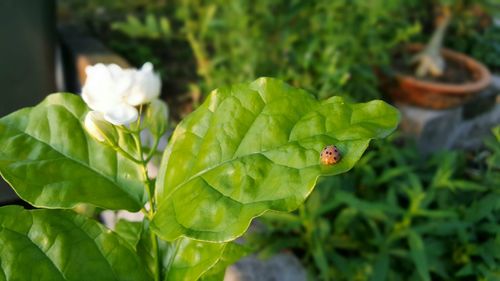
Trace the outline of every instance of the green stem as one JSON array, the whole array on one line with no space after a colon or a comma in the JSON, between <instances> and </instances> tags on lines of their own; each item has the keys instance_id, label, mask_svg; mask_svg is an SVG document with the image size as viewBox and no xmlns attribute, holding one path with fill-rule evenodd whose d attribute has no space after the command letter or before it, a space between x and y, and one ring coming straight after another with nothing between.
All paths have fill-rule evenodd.
<instances>
[{"instance_id":1,"label":"green stem","mask_svg":"<svg viewBox=\"0 0 500 281\"><path fill-rule=\"evenodd\" d=\"M161 265L162 263L161 258L161 254L159 250L158 243L158 238L154 232L150 231L150 236L152 244L155 263L155 267L154 278L155 281L161 281ZM151 221L154 215L156 208L153 197L153 188L151 185L151 181L148 177L148 173L145 164L147 163L143 163L143 173L146 180L146 188L148 196L148 201L150 206L147 217Z\"/></svg>"},{"instance_id":2,"label":"green stem","mask_svg":"<svg viewBox=\"0 0 500 281\"><path fill-rule=\"evenodd\" d=\"M153 249L155 257L155 267L154 280L156 281L160 281L161 279L161 269L162 267L161 254L159 250L158 243L158 239L155 233L151 231L150 232L152 244Z\"/></svg>"},{"instance_id":3,"label":"green stem","mask_svg":"<svg viewBox=\"0 0 500 281\"><path fill-rule=\"evenodd\" d=\"M151 149L146 157L145 161L146 163L150 161L152 158L157 152L157 148L159 144L160 138L161 137L155 137L154 143Z\"/></svg>"},{"instance_id":4,"label":"green stem","mask_svg":"<svg viewBox=\"0 0 500 281\"><path fill-rule=\"evenodd\" d=\"M137 150L139 154L140 162L146 189L148 197L148 201L150 206L146 213L149 220L151 221L155 213L156 209L156 205L154 201L152 181L150 180L149 175L147 169L147 165L148 161L144 157L141 140L139 135L140 129L138 132L134 132L132 135L136 144ZM152 245L153 249L155 264L154 281L161 281L161 266L162 262L161 260L161 256L158 245L158 239L155 233L150 231ZM138 121L138 127L140 127L140 121Z\"/></svg>"},{"instance_id":5,"label":"green stem","mask_svg":"<svg viewBox=\"0 0 500 281\"><path fill-rule=\"evenodd\" d=\"M140 105L139 107L138 116L137 123L136 127L138 133L139 132L141 131L141 127L140 129L142 119L141 117L143 109L143 105Z\"/></svg>"},{"instance_id":6,"label":"green stem","mask_svg":"<svg viewBox=\"0 0 500 281\"><path fill-rule=\"evenodd\" d=\"M131 155L120 147L118 146L113 146L114 149L121 154L126 158L138 164L142 164L142 161L138 160Z\"/></svg>"}]
</instances>

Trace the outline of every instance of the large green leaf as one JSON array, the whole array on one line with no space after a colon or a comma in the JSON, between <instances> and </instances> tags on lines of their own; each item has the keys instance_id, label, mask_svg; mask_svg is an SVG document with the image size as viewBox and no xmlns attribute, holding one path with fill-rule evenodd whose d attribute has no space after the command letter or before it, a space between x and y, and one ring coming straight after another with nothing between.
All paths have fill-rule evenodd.
<instances>
[{"instance_id":1,"label":"large green leaf","mask_svg":"<svg viewBox=\"0 0 500 281\"><path fill-rule=\"evenodd\" d=\"M129 280L151 280L143 265L126 242L117 235L93 220L68 210L39 210L29 211L17 206L0 207L0 280L36 280L40 281L77 280L114 280L118 281Z\"/></svg>"},{"instance_id":2,"label":"large green leaf","mask_svg":"<svg viewBox=\"0 0 500 281\"><path fill-rule=\"evenodd\" d=\"M140 178L139 167L115 152L112 148L98 142L85 132L82 122L88 109L79 96L68 94L55 94L49 96L37 106L20 110L0 119L0 173L21 198L38 207L55 208L70 208L79 203L88 203L108 209L124 209L136 211L142 207L144 200L144 190Z\"/></svg>"},{"instance_id":3,"label":"large green leaf","mask_svg":"<svg viewBox=\"0 0 500 281\"><path fill-rule=\"evenodd\" d=\"M213 92L199 108L179 124L164 155L157 184L158 211L152 222L152 227L163 239L173 240L180 236L209 241L229 241L245 232L252 218L260 215L267 210L290 211L298 207L312 190L319 176L340 174L351 169L361 156L372 138L384 137L391 133L398 124L399 114L395 108L379 100L360 104L349 104L339 97L334 97L322 102L315 100L312 95L274 79L262 78L252 83L223 88ZM321 166L319 157L321 150L328 144L335 144L342 153L342 161L330 166Z\"/></svg>"}]
</instances>

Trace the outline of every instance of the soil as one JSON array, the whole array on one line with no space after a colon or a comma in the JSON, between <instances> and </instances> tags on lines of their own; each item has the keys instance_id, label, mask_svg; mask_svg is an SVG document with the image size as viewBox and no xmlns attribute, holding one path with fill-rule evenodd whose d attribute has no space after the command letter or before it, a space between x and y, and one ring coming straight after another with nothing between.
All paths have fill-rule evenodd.
<instances>
[{"instance_id":1,"label":"soil","mask_svg":"<svg viewBox=\"0 0 500 281\"><path fill-rule=\"evenodd\" d=\"M463 84L475 81L475 77L463 63L451 60L447 60L445 57L445 70L442 76L438 77L431 77L431 76L420 78L418 79L423 81L434 82L452 84ZM392 66L396 72L404 74L404 75L413 76L415 71L415 65L411 65L410 62L413 54L404 54L400 53L394 55L393 64Z\"/></svg>"}]
</instances>

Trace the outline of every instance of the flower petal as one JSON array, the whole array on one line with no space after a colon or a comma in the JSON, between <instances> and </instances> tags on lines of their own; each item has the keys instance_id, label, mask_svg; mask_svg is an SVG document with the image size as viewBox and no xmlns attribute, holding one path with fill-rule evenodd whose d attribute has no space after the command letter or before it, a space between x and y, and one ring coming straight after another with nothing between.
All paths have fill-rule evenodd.
<instances>
[{"instance_id":1,"label":"flower petal","mask_svg":"<svg viewBox=\"0 0 500 281\"><path fill-rule=\"evenodd\" d=\"M129 94L126 99L126 102L131 105L136 106L150 102L155 99L160 95L161 84L161 80L158 74L154 73L152 64L148 62L144 64L140 70L136 71L134 78L134 82Z\"/></svg>"},{"instance_id":2,"label":"flower petal","mask_svg":"<svg viewBox=\"0 0 500 281\"><path fill-rule=\"evenodd\" d=\"M133 76L134 70L123 70L118 65L110 64L112 65L95 64L97 65L87 67L86 70L87 77L84 85L82 89L82 97L89 107L100 112L104 112L118 104L123 102L124 97L128 95L129 90L133 83L134 78Z\"/></svg>"}]
</instances>

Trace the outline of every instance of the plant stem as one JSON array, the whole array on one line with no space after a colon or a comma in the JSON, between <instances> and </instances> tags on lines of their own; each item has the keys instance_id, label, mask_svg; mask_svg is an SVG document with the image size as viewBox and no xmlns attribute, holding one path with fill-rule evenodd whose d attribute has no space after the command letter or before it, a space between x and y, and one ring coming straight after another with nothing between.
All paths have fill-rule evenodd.
<instances>
[{"instance_id":1,"label":"plant stem","mask_svg":"<svg viewBox=\"0 0 500 281\"><path fill-rule=\"evenodd\" d=\"M146 163L150 161L152 158L157 152L158 144L159 146L160 137L155 137L154 143L151 149L146 157L145 161Z\"/></svg>"},{"instance_id":2,"label":"plant stem","mask_svg":"<svg viewBox=\"0 0 500 281\"><path fill-rule=\"evenodd\" d=\"M148 174L147 167L148 160L144 158L144 154L140 137L140 129L138 131L133 133L132 135L136 144L137 150L139 154L140 164L142 171L147 194L148 198L149 205L149 210L147 210L147 216L150 221L153 217L156 210L156 206L153 195L154 195L154 188ZM154 232L150 231L151 240L153 249L155 263L154 278L155 281L161 281L161 264L162 266L161 256L158 245L158 238ZM140 119L137 124L139 129L140 127ZM143 110L141 105L140 112Z\"/></svg>"},{"instance_id":3,"label":"plant stem","mask_svg":"<svg viewBox=\"0 0 500 281\"><path fill-rule=\"evenodd\" d=\"M155 258L155 265L154 280L156 281L160 281L161 279L161 269L162 267L161 254L159 250L158 243L158 239L155 233L151 231L150 232L153 250Z\"/></svg>"},{"instance_id":4,"label":"plant stem","mask_svg":"<svg viewBox=\"0 0 500 281\"><path fill-rule=\"evenodd\" d=\"M138 160L131 155L120 147L118 146L113 146L113 148L123 156L128 159L138 164L142 164L142 161Z\"/></svg>"}]
</instances>

